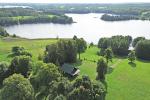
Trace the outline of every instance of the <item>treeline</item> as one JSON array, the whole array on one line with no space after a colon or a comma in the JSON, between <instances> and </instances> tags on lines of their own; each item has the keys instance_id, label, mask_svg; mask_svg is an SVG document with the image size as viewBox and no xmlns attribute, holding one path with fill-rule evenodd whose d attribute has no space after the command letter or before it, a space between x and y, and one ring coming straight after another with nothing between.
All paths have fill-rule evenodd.
<instances>
[{"instance_id":1,"label":"treeline","mask_svg":"<svg viewBox=\"0 0 150 100\"><path fill-rule=\"evenodd\" d=\"M69 24L73 22L72 18L71 17L63 16L56 16L50 17L47 15L44 15L40 16L31 16L26 18L26 17L17 18L7 17L1 17L0 20L0 25L3 26L15 25L19 24L23 24L38 23L54 23L65 24Z\"/></svg>"},{"instance_id":2,"label":"treeline","mask_svg":"<svg viewBox=\"0 0 150 100\"><path fill-rule=\"evenodd\" d=\"M111 47L113 52L115 53L113 54L120 55L127 55L129 50L128 50L130 45L132 41L132 37L130 36L123 36L119 35L121 36L113 36L110 38L101 38L98 43L98 47L101 48L101 55L103 55L103 51L108 48Z\"/></svg>"},{"instance_id":3,"label":"treeline","mask_svg":"<svg viewBox=\"0 0 150 100\"><path fill-rule=\"evenodd\" d=\"M103 15L102 15L101 19L105 21L117 21L130 20L138 20L140 19L136 16L126 15L113 15L105 14Z\"/></svg>"},{"instance_id":4,"label":"treeline","mask_svg":"<svg viewBox=\"0 0 150 100\"><path fill-rule=\"evenodd\" d=\"M98 47L102 49L100 51L98 54L102 56L104 56L105 52L107 48L111 48L114 54L117 55L122 56L126 56L128 55L130 51L129 48L131 45L131 43L134 48L135 54L137 58L145 60L150 60L150 40L148 40L143 37L138 37L133 40L132 41L132 37L130 36L113 36L110 38L100 38L99 42L98 43Z\"/></svg>"},{"instance_id":5,"label":"treeline","mask_svg":"<svg viewBox=\"0 0 150 100\"><path fill-rule=\"evenodd\" d=\"M149 10L150 10L149 4L39 4L41 5L37 4L30 4L28 5L23 5L25 6L29 6L34 8L37 9L45 11L45 10L50 12L65 13L107 13L111 14L128 15L139 15L142 11Z\"/></svg>"}]
</instances>

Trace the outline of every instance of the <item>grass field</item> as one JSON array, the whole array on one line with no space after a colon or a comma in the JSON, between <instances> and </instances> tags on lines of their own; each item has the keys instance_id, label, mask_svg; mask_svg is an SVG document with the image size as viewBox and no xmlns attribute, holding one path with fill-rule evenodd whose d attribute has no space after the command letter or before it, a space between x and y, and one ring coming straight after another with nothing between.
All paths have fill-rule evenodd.
<instances>
[{"instance_id":1,"label":"grass field","mask_svg":"<svg viewBox=\"0 0 150 100\"><path fill-rule=\"evenodd\" d=\"M106 100L150 100L150 61L146 61L136 60L135 64L131 64L127 63L130 62L125 58L114 58L113 61L113 63L109 63L109 68L108 73L106 79L108 92L106 96ZM93 80L96 78L96 63L91 62L87 61L83 61L83 62L80 67L79 67L81 71L81 75L86 74L90 76ZM98 60L100 57L96 55L96 53L98 50L98 48L95 47L88 49L86 52L81 55L81 58L85 58L89 59Z\"/></svg>"},{"instance_id":2,"label":"grass field","mask_svg":"<svg viewBox=\"0 0 150 100\"><path fill-rule=\"evenodd\" d=\"M14 17L10 17L13 18L15 20L21 20L24 19L22 20L28 19L32 19L38 16L16 16ZM50 15L43 15L45 16L49 16L47 17L51 18L55 16L57 15L48 14Z\"/></svg>"},{"instance_id":3,"label":"grass field","mask_svg":"<svg viewBox=\"0 0 150 100\"><path fill-rule=\"evenodd\" d=\"M44 39L34 40L18 39L6 38L4 39L0 39L0 61L9 61L13 58L8 57L8 56L11 52L11 48L14 46L19 46L23 47L32 54L33 58L33 60L37 60L37 58L39 54L43 54L46 46L47 45L51 43L53 43L57 41L56 39L48 39L42 40Z\"/></svg>"},{"instance_id":4,"label":"grass field","mask_svg":"<svg viewBox=\"0 0 150 100\"><path fill-rule=\"evenodd\" d=\"M128 64L128 60L125 58L115 57L112 63L109 63L109 68L108 73L106 77L107 86L108 92L106 96L106 100L150 100L150 60L149 62L147 61L136 60L135 64ZM0 61L10 61L11 58L8 58L8 56L11 51L11 47L16 46L22 46L24 47L33 54L33 60L37 60L37 58L38 54L42 54L44 50L46 45L52 43L56 42L58 40L53 39L37 40L16 39L11 39L7 38L9 39L3 39L5 40L0 39ZM96 47L90 47L92 48L88 48L86 52L82 54L81 55L81 59L86 59L88 60L83 60L82 63L77 63L76 66L78 66L81 71L79 78L80 76L87 74L85 75L89 75L92 80L95 81L96 75L96 62L92 62L95 61L96 61L101 57L97 55L97 51L99 51L100 50Z\"/></svg>"}]
</instances>

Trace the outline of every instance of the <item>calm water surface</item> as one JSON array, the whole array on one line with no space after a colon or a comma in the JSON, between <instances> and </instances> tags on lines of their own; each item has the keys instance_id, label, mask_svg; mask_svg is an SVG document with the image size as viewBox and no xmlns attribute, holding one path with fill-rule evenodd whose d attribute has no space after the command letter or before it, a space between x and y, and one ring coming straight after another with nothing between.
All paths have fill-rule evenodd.
<instances>
[{"instance_id":1,"label":"calm water surface","mask_svg":"<svg viewBox=\"0 0 150 100\"><path fill-rule=\"evenodd\" d=\"M90 43L91 42L97 43L100 37L110 37L114 35L130 35L133 37L143 36L150 39L150 21L130 20L132 21L123 21L109 22L103 21L99 18L103 15L101 14L96 14L90 13L92 14L65 14L73 18L73 20L78 23L75 23L66 25L60 24L54 24L50 23L44 24L28 24L18 25L6 27L6 30L11 34L15 34L19 36L32 39L39 38L54 38L58 37L63 38L70 38L77 34L78 37L82 37L87 40L86 41Z\"/></svg>"}]
</instances>

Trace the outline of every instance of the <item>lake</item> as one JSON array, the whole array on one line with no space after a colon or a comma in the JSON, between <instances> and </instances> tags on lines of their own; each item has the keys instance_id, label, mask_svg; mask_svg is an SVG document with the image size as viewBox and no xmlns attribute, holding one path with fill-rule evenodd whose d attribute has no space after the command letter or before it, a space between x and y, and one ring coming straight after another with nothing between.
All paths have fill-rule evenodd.
<instances>
[{"instance_id":1,"label":"lake","mask_svg":"<svg viewBox=\"0 0 150 100\"><path fill-rule=\"evenodd\" d=\"M77 23L69 24L55 24L49 23L43 24L29 24L17 25L6 27L5 27L9 34L15 34L18 36L32 39L39 38L57 38L55 37L64 38L71 38L75 35L79 37L83 37L88 43L92 42L97 43L100 37L110 37L114 35L130 35L134 38L139 36L143 36L150 39L150 21L133 20L127 21L123 21L107 22L100 19L100 18L102 15L103 14L98 14L92 13L90 14L65 14L73 18L73 20Z\"/></svg>"}]
</instances>

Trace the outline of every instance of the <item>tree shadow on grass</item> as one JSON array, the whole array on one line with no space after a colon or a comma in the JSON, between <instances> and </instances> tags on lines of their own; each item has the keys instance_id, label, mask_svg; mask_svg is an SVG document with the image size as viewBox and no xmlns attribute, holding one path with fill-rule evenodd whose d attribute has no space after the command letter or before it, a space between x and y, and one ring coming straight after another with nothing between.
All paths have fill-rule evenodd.
<instances>
[{"instance_id":1,"label":"tree shadow on grass","mask_svg":"<svg viewBox=\"0 0 150 100\"><path fill-rule=\"evenodd\" d=\"M108 67L107 70L107 74L111 74L113 72L114 68L110 67Z\"/></svg>"},{"instance_id":2,"label":"tree shadow on grass","mask_svg":"<svg viewBox=\"0 0 150 100\"><path fill-rule=\"evenodd\" d=\"M9 53L7 57L10 58L17 56L16 55L12 53L10 53L10 55Z\"/></svg>"},{"instance_id":3,"label":"tree shadow on grass","mask_svg":"<svg viewBox=\"0 0 150 100\"><path fill-rule=\"evenodd\" d=\"M127 63L132 67L135 68L136 67L136 63L132 62Z\"/></svg>"},{"instance_id":4,"label":"tree shadow on grass","mask_svg":"<svg viewBox=\"0 0 150 100\"><path fill-rule=\"evenodd\" d=\"M150 63L150 60L145 60L137 58L136 60L144 63Z\"/></svg>"}]
</instances>

